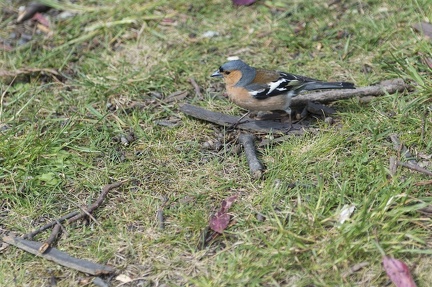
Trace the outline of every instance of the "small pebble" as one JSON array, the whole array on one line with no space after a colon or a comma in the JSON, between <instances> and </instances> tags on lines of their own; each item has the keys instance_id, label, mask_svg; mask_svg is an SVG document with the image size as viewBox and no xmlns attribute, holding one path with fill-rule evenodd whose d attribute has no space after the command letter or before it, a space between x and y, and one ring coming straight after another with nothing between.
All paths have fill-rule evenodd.
<instances>
[{"instance_id":1,"label":"small pebble","mask_svg":"<svg viewBox=\"0 0 432 287\"><path fill-rule=\"evenodd\" d=\"M329 125L332 125L334 123L334 119L331 117L326 117L324 121L326 123Z\"/></svg>"}]
</instances>

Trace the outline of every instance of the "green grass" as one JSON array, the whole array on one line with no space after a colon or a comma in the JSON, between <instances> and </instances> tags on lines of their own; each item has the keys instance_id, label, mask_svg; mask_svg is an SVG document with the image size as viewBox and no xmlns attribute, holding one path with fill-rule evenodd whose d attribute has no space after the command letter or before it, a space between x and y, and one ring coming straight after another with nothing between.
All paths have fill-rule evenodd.
<instances>
[{"instance_id":1,"label":"green grass","mask_svg":"<svg viewBox=\"0 0 432 287\"><path fill-rule=\"evenodd\" d=\"M424 58L432 57L430 42L412 29L412 24L427 20L432 11L428 1L343 1L330 5L324 1L261 1L249 7L233 7L228 0L196 2L184 1L127 1L75 1L73 5L47 1L59 9L75 12L74 16L63 19L50 11L53 35L38 34L30 21L18 27L13 22L18 4L6 1L0 21L0 40L5 40L13 50L1 50L0 67L8 71L26 68L54 68L62 73L62 81L54 80L51 75L34 73L11 83L1 77L0 128L0 228L22 234L91 202L98 196L101 186L119 180L128 180L122 187L110 193L104 204L94 214L98 222L66 228L68 233L59 240L57 247L77 257L111 265L135 281L126 286L134 286L142 281L143 286L382 286L390 282L382 267L380 247L387 254L406 261L419 287L431 283L432 218L417 211L432 202L431 185L415 185L430 178L401 167L392 178L388 169L390 156L398 155L388 137L395 132L421 163L432 170L431 69L424 64ZM274 146L258 149L267 169L263 179L254 181L249 174L246 159L236 153L235 136L210 124L187 117L178 110L179 105L188 102L216 111L239 115L243 112L221 97L223 87L208 75L234 54L254 66L278 69L327 80L346 80L364 86L400 76L417 88L411 93L386 95L367 103L354 99L332 104L338 112L332 127L318 120L313 130ZM57 277L58 286L76 286L85 275L41 259L13 247L7 247L0 261L0 286L48 286L51 275ZM197 250L200 234L223 199L234 194L240 195L231 210L235 220L222 237L203 250ZM166 229L160 230L155 216L164 197L170 199L165 207ZM355 205L356 209L348 221L339 226L337 217L344 205ZM177 91L188 91L188 97L180 103L165 103L164 98ZM126 147L114 138L134 131L136 140ZM189 80L192 76L202 88L203 98L196 97ZM179 120L179 125L170 128L158 125L160 119ZM221 142L222 150L205 149L203 145L206 141ZM17 46L21 32L32 34L31 42ZM367 266L349 275L350 267L365 262ZM216 31L218 36L211 38L201 37L205 31ZM35 240L43 241L49 235L43 232ZM258 212L266 217L265 222L255 219ZM133 107L136 102L144 104L141 108Z\"/></svg>"}]
</instances>

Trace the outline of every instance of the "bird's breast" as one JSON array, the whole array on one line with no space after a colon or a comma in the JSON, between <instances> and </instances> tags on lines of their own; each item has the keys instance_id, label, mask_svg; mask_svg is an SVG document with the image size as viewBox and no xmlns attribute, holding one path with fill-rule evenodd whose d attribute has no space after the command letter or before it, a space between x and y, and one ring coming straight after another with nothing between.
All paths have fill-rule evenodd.
<instances>
[{"instance_id":1,"label":"bird's breast","mask_svg":"<svg viewBox=\"0 0 432 287\"><path fill-rule=\"evenodd\" d=\"M245 109L253 111L262 111L285 110L287 107L288 102L287 99L287 95L283 94L262 99L257 99L252 96L246 89L239 87L235 87L227 87L227 91L229 99L237 105Z\"/></svg>"}]
</instances>

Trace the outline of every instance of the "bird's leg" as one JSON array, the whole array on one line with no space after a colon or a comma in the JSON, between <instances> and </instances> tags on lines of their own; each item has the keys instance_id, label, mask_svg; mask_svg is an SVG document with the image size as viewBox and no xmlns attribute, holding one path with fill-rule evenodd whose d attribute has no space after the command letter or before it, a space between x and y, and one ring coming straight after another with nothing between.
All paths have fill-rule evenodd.
<instances>
[{"instance_id":1,"label":"bird's leg","mask_svg":"<svg viewBox=\"0 0 432 287\"><path fill-rule=\"evenodd\" d=\"M287 131L285 132L289 132L292 128L292 111L290 107L289 107L285 109L285 111L288 115L288 122Z\"/></svg>"},{"instance_id":2,"label":"bird's leg","mask_svg":"<svg viewBox=\"0 0 432 287\"><path fill-rule=\"evenodd\" d=\"M291 106L292 95L289 91L287 95L287 96L285 112L288 114L289 120L288 126L287 129L287 134L292 128L292 111L290 106Z\"/></svg>"}]
</instances>

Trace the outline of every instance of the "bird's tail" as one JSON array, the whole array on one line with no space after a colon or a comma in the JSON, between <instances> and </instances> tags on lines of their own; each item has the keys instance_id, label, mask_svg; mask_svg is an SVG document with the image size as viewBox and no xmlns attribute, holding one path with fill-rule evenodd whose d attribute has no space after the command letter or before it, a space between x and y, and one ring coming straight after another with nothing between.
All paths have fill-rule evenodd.
<instances>
[{"instance_id":1,"label":"bird's tail","mask_svg":"<svg viewBox=\"0 0 432 287\"><path fill-rule=\"evenodd\" d=\"M315 90L334 89L355 89L355 87L353 83L345 82L308 82L303 88L302 90Z\"/></svg>"}]
</instances>

